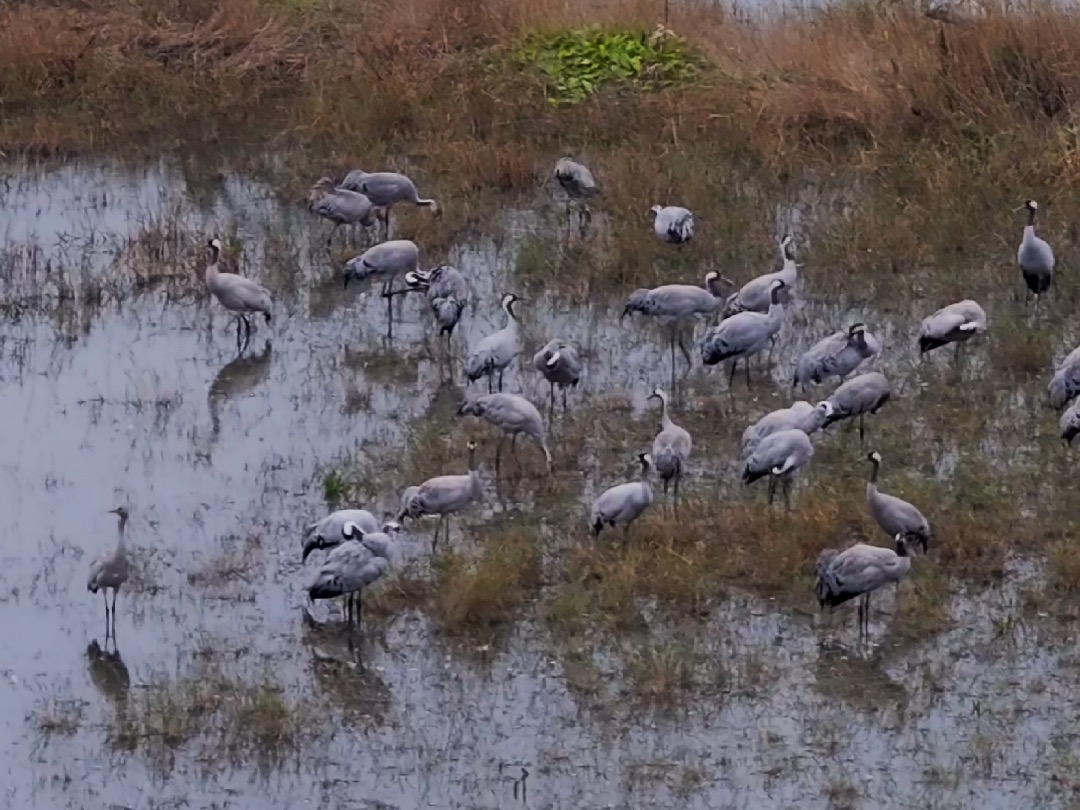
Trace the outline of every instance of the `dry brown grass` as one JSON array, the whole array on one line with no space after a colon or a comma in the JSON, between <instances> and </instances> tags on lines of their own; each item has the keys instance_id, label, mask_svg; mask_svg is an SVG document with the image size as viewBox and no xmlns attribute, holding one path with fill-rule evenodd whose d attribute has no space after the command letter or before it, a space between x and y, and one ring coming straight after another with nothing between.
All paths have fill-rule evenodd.
<instances>
[{"instance_id":1,"label":"dry brown grass","mask_svg":"<svg viewBox=\"0 0 1080 810\"><path fill-rule=\"evenodd\" d=\"M553 154L566 148L591 148L613 213L645 217L640 196L680 197L697 210L717 210L732 162L765 165L783 185L790 171L825 175L839 165L891 173L894 196L883 202L926 230L948 233L954 222L921 202L929 195L950 193L976 173L996 177L996 184L1063 190L1080 174L1080 158L1069 109L1080 91L1080 19L1046 2L1012 14L992 9L972 27L940 26L908 4L854 3L745 24L719 9L680 9L670 24L710 60L712 67L688 87L653 93L604 92L570 109L553 109L522 71L505 69L505 50L530 30L598 23L650 29L658 21L656 4L626 0L573 4L558 0L432 0L287 3L282 0L223 0L182 3L175 0L109 1L90 4L8 4L0 12L0 86L4 112L0 150L79 150L123 143L148 134L214 142L239 132L276 144L298 144L333 164L423 166L445 191L460 195L464 223L476 212L468 198L481 190L530 191ZM889 238L892 255L918 257L909 233L898 228ZM747 223L728 207L715 226L732 234ZM861 215L855 213L847 258L857 258ZM635 252L640 246L620 240L621 250Z\"/></svg>"}]
</instances>

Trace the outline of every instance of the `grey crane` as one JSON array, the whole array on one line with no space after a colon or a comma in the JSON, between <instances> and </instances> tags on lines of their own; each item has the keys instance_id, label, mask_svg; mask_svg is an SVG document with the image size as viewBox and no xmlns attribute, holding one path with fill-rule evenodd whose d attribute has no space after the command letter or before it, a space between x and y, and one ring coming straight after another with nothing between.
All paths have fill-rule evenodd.
<instances>
[{"instance_id":1,"label":"grey crane","mask_svg":"<svg viewBox=\"0 0 1080 810\"><path fill-rule=\"evenodd\" d=\"M341 225L370 227L377 222L377 209L370 199L360 192L336 186L332 178L323 176L312 188L309 194L309 209L314 213L334 223L328 236L326 244L330 246L334 234Z\"/></svg>"},{"instance_id":2,"label":"grey crane","mask_svg":"<svg viewBox=\"0 0 1080 810\"><path fill-rule=\"evenodd\" d=\"M1071 442L1080 432L1080 399L1065 410L1059 420L1060 437L1067 446L1071 446Z\"/></svg>"},{"instance_id":3,"label":"grey crane","mask_svg":"<svg viewBox=\"0 0 1080 810\"><path fill-rule=\"evenodd\" d=\"M661 401L661 430L654 439L651 455L656 472L663 483L664 494L667 498L669 484L673 484L672 500L677 511L679 485L685 470L692 447L692 438L687 430L673 422L669 414L669 399L667 394L662 388L655 388L648 398Z\"/></svg>"},{"instance_id":4,"label":"grey crane","mask_svg":"<svg viewBox=\"0 0 1080 810\"><path fill-rule=\"evenodd\" d=\"M436 527L432 543L432 553L436 549L440 528L446 524L447 542L449 534L448 516L462 510L480 498L482 494L481 482L476 462L476 442L468 442L469 472L463 475L445 475L432 478L422 483L405 505L398 520L406 517L414 519L427 515L437 515L440 519Z\"/></svg>"},{"instance_id":5,"label":"grey crane","mask_svg":"<svg viewBox=\"0 0 1080 810\"><path fill-rule=\"evenodd\" d=\"M770 434L782 430L791 429L797 427L799 422L813 413L815 406L808 401L800 400L785 408L774 410L760 417L757 421L745 428L741 438L740 447L740 458L745 459L761 439Z\"/></svg>"},{"instance_id":6,"label":"grey crane","mask_svg":"<svg viewBox=\"0 0 1080 810\"><path fill-rule=\"evenodd\" d=\"M769 476L768 503L773 504L777 482L781 484L784 493L786 508L791 509L791 489L794 477L809 463L813 456L814 449L807 434L803 430L793 428L772 433L761 440L743 463L742 478L743 483L748 485L763 477Z\"/></svg>"},{"instance_id":7,"label":"grey crane","mask_svg":"<svg viewBox=\"0 0 1080 810\"><path fill-rule=\"evenodd\" d=\"M865 441L865 429L864 420L866 414L876 414L891 397L891 390L888 380L879 372L869 372L857 376L840 385L827 400L832 405L832 412L825 421L823 428L827 428L830 424L858 416L860 441Z\"/></svg>"},{"instance_id":8,"label":"grey crane","mask_svg":"<svg viewBox=\"0 0 1080 810\"><path fill-rule=\"evenodd\" d=\"M839 552L835 549L826 549L820 555L817 564L817 578L815 590L820 606L833 608L854 598L861 597L857 616L860 632L868 626L871 594L887 584L898 583L909 573L911 564L909 550L905 536L899 532L894 538L896 546L892 549L862 544L857 544Z\"/></svg>"},{"instance_id":9,"label":"grey crane","mask_svg":"<svg viewBox=\"0 0 1080 810\"><path fill-rule=\"evenodd\" d=\"M506 325L500 330L481 339L467 357L464 368L467 380L471 383L487 375L489 392L493 391L492 376L498 372L498 388L502 391L503 373L514 361L522 350L522 344L519 321L513 310L513 305L520 300L514 293L503 294L501 305L507 317Z\"/></svg>"},{"instance_id":10,"label":"grey crane","mask_svg":"<svg viewBox=\"0 0 1080 810\"><path fill-rule=\"evenodd\" d=\"M435 199L420 197L415 183L406 175L395 172L380 172L368 173L358 169L349 172L340 184L342 188L361 193L367 197L381 212L380 216L384 224L384 238L388 239L390 231L390 217L393 206L401 203L430 208L435 217L441 216L441 208Z\"/></svg>"},{"instance_id":11,"label":"grey crane","mask_svg":"<svg viewBox=\"0 0 1080 810\"><path fill-rule=\"evenodd\" d=\"M576 388L580 381L582 368L576 349L570 344L558 338L551 340L535 353L533 360L533 367L540 372L549 383L550 388L549 405L549 419L553 412L556 386L560 388L562 395L563 409L566 410L566 388Z\"/></svg>"},{"instance_id":12,"label":"grey crane","mask_svg":"<svg viewBox=\"0 0 1080 810\"><path fill-rule=\"evenodd\" d=\"M439 329L440 334L445 336L448 351L450 347L451 337L470 298L470 288L463 274L453 266L442 264L425 274L419 271L406 273L405 280L408 290L420 290L424 292Z\"/></svg>"},{"instance_id":13,"label":"grey crane","mask_svg":"<svg viewBox=\"0 0 1080 810\"><path fill-rule=\"evenodd\" d=\"M842 381L866 360L879 354L881 349L880 341L871 333L867 332L865 323L854 323L846 330L840 330L822 339L801 355L797 362L791 388L809 383L820 383L836 375Z\"/></svg>"},{"instance_id":14,"label":"grey crane","mask_svg":"<svg viewBox=\"0 0 1080 810\"><path fill-rule=\"evenodd\" d=\"M767 414L744 430L741 442L740 459L745 460L765 437L781 430L800 429L809 436L821 429L832 412L832 405L826 400L815 405L805 401L797 401L787 408L776 410Z\"/></svg>"},{"instance_id":15,"label":"grey crane","mask_svg":"<svg viewBox=\"0 0 1080 810\"><path fill-rule=\"evenodd\" d=\"M920 355L953 342L958 352L961 345L976 335L984 333L987 328L987 318L984 310L976 301L965 299L942 308L924 319L920 325L918 343Z\"/></svg>"},{"instance_id":16,"label":"grey crane","mask_svg":"<svg viewBox=\"0 0 1080 810\"><path fill-rule=\"evenodd\" d=\"M677 343L688 365L692 365L691 356L682 339L680 328L682 324L703 318L716 311L722 305L723 285L732 283L713 270L706 274L703 286L680 284L670 284L651 289L640 288L629 295L619 320L635 312L658 319L670 327L670 342L672 371L673 379L675 372L675 348Z\"/></svg>"},{"instance_id":17,"label":"grey crane","mask_svg":"<svg viewBox=\"0 0 1080 810\"><path fill-rule=\"evenodd\" d=\"M785 235L780 242L780 249L783 262L782 267L779 271L764 274L749 281L738 291L729 296L722 309L721 318L728 318L745 311L765 313L770 309L772 300L771 293L775 279L782 281L790 294L798 279L798 266L795 261L792 235Z\"/></svg>"},{"instance_id":18,"label":"grey crane","mask_svg":"<svg viewBox=\"0 0 1080 810\"><path fill-rule=\"evenodd\" d=\"M355 523L349 522L344 526L345 540L334 549L310 580L307 591L311 601L334 598L345 596L346 621L352 626L354 618L354 605L356 620L360 619L362 603L362 592L382 577L389 564L392 541L389 533L367 534ZM397 524L388 524L389 532L397 532Z\"/></svg>"},{"instance_id":19,"label":"grey crane","mask_svg":"<svg viewBox=\"0 0 1080 810\"><path fill-rule=\"evenodd\" d=\"M770 282L771 305L765 314L750 310L739 312L723 320L707 332L700 345L703 365L715 365L726 360L731 360L728 384L730 389L739 359L744 361L746 384L750 387L750 357L764 349L778 333L783 323L783 309L780 299L781 292L786 286L783 280L776 278Z\"/></svg>"},{"instance_id":20,"label":"grey crane","mask_svg":"<svg viewBox=\"0 0 1080 810\"><path fill-rule=\"evenodd\" d=\"M585 201L598 193L599 187L592 173L586 166L567 155L557 161L554 170L553 175L568 197L567 214L567 224L569 228L570 212L570 203L576 201L580 204L579 211L579 227L583 231L592 220L591 213Z\"/></svg>"},{"instance_id":21,"label":"grey crane","mask_svg":"<svg viewBox=\"0 0 1080 810\"><path fill-rule=\"evenodd\" d=\"M1055 260L1053 251L1049 244L1035 233L1035 229L1038 206L1035 200L1027 200L1017 211L1026 209L1028 216L1028 222L1024 229L1021 243L1018 249L1017 259L1026 287L1026 296L1029 301L1032 294L1036 295L1036 311L1038 311L1041 296L1048 291L1053 283Z\"/></svg>"},{"instance_id":22,"label":"grey crane","mask_svg":"<svg viewBox=\"0 0 1080 810\"><path fill-rule=\"evenodd\" d=\"M1060 409L1064 407L1080 393L1080 346L1068 354L1056 368L1048 387L1049 401L1051 406L1056 409Z\"/></svg>"},{"instance_id":23,"label":"grey crane","mask_svg":"<svg viewBox=\"0 0 1080 810\"><path fill-rule=\"evenodd\" d=\"M250 339L251 325L246 316L262 312L267 323L271 322L271 309L272 303L269 291L254 281L232 273L220 272L218 266L222 246L219 238L213 237L209 242L210 259L205 270L205 282L209 291L225 309L237 318L237 343L238 351L243 351ZM241 323L244 328L244 339L241 345Z\"/></svg>"},{"instance_id":24,"label":"grey crane","mask_svg":"<svg viewBox=\"0 0 1080 810\"><path fill-rule=\"evenodd\" d=\"M604 491L593 503L590 514L590 526L594 536L598 536L605 525L613 527L620 524L624 527L624 545L628 542L630 525L653 503L653 493L649 480L654 461L648 453L640 453L638 459L642 468L639 480L614 486Z\"/></svg>"},{"instance_id":25,"label":"grey crane","mask_svg":"<svg viewBox=\"0 0 1080 810\"><path fill-rule=\"evenodd\" d=\"M94 560L89 567L87 589L92 594L102 592L105 605L106 627L106 641L110 635L115 639L115 618L116 600L119 590L128 580L130 573L130 565L125 542L125 530L130 515L125 505L109 511L118 516L118 539L114 550L109 554ZM112 604L110 609L108 593L112 589Z\"/></svg>"},{"instance_id":26,"label":"grey crane","mask_svg":"<svg viewBox=\"0 0 1080 810\"><path fill-rule=\"evenodd\" d=\"M684 207L655 205L650 208L653 218L654 231L661 240L673 244L684 244L692 238L694 233L694 218L692 212Z\"/></svg>"},{"instance_id":27,"label":"grey crane","mask_svg":"<svg viewBox=\"0 0 1080 810\"><path fill-rule=\"evenodd\" d=\"M517 435L523 434L534 440L541 447L549 472L552 465L552 458L546 440L546 432L538 409L524 397L516 394L498 392L482 395L473 399L467 399L460 406L457 413L461 416L474 416L482 419L500 429L503 433L497 445L495 458L496 470L499 466L501 449L507 435L511 437L511 447L513 452Z\"/></svg>"},{"instance_id":28,"label":"grey crane","mask_svg":"<svg viewBox=\"0 0 1080 810\"><path fill-rule=\"evenodd\" d=\"M347 262L344 271L344 287L347 288L351 280L381 279L383 283L381 295L387 300L388 338L392 337L394 282L396 278L417 270L419 262L419 251L417 245L410 240L392 240L375 245Z\"/></svg>"},{"instance_id":29,"label":"grey crane","mask_svg":"<svg viewBox=\"0 0 1080 810\"><path fill-rule=\"evenodd\" d=\"M303 548L302 560L306 561L307 557L315 550L334 548L345 540L345 526L351 523L359 526L364 532L373 533L387 530L385 526L369 511L364 509L345 509L336 511L324 518L308 525L304 530L305 542Z\"/></svg>"},{"instance_id":30,"label":"grey crane","mask_svg":"<svg viewBox=\"0 0 1080 810\"><path fill-rule=\"evenodd\" d=\"M879 492L877 484L882 457L877 451L872 451L867 457L872 466L866 489L867 500L870 512L875 521L887 536L894 537L899 534L918 543L925 554L930 541L931 529L928 521L914 505L897 497Z\"/></svg>"}]
</instances>

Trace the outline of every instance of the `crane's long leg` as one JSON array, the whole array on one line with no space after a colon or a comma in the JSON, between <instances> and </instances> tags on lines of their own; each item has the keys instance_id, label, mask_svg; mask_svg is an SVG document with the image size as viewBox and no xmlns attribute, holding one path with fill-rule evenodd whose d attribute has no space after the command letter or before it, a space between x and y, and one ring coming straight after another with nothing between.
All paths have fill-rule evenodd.
<instances>
[{"instance_id":1,"label":"crane's long leg","mask_svg":"<svg viewBox=\"0 0 1080 810\"><path fill-rule=\"evenodd\" d=\"M769 476L768 493L768 503L770 506L773 504L774 500L776 485L776 480L774 476Z\"/></svg>"},{"instance_id":2,"label":"crane's long leg","mask_svg":"<svg viewBox=\"0 0 1080 810\"><path fill-rule=\"evenodd\" d=\"M500 370L499 373L498 384L498 388L499 392L503 392L503 370Z\"/></svg>"},{"instance_id":3,"label":"crane's long leg","mask_svg":"<svg viewBox=\"0 0 1080 810\"><path fill-rule=\"evenodd\" d=\"M730 392L737 367L738 360L734 359L731 364L729 374L728 387Z\"/></svg>"},{"instance_id":4,"label":"crane's long leg","mask_svg":"<svg viewBox=\"0 0 1080 810\"><path fill-rule=\"evenodd\" d=\"M787 478L782 484L784 493L786 508L789 513L791 510L791 496L792 480Z\"/></svg>"},{"instance_id":5,"label":"crane's long leg","mask_svg":"<svg viewBox=\"0 0 1080 810\"><path fill-rule=\"evenodd\" d=\"M334 235L341 223L335 223L331 229L326 242L326 246L330 247Z\"/></svg>"},{"instance_id":6,"label":"crane's long leg","mask_svg":"<svg viewBox=\"0 0 1080 810\"><path fill-rule=\"evenodd\" d=\"M686 361L691 368L693 367L693 361L690 353L684 342L681 332L678 336L678 345Z\"/></svg>"},{"instance_id":7,"label":"crane's long leg","mask_svg":"<svg viewBox=\"0 0 1080 810\"><path fill-rule=\"evenodd\" d=\"M242 316L237 315L236 324L236 342L238 354L241 350L241 331L242 323L241 325Z\"/></svg>"},{"instance_id":8,"label":"crane's long leg","mask_svg":"<svg viewBox=\"0 0 1080 810\"><path fill-rule=\"evenodd\" d=\"M567 392L565 384L561 390L562 398L562 402L563 412L565 413L567 409Z\"/></svg>"},{"instance_id":9,"label":"crane's long leg","mask_svg":"<svg viewBox=\"0 0 1080 810\"><path fill-rule=\"evenodd\" d=\"M549 422L552 420L555 401L555 386L554 382L549 382Z\"/></svg>"},{"instance_id":10,"label":"crane's long leg","mask_svg":"<svg viewBox=\"0 0 1080 810\"><path fill-rule=\"evenodd\" d=\"M678 513L679 493L679 486L681 478L681 472L677 472L674 478L673 497L673 510L676 517Z\"/></svg>"},{"instance_id":11,"label":"crane's long leg","mask_svg":"<svg viewBox=\"0 0 1080 810\"><path fill-rule=\"evenodd\" d=\"M102 590L106 622L106 638L108 638L110 634L110 616L107 589L102 588Z\"/></svg>"},{"instance_id":12,"label":"crane's long leg","mask_svg":"<svg viewBox=\"0 0 1080 810\"><path fill-rule=\"evenodd\" d=\"M865 414L861 413L859 419L859 429L860 443L864 443L865 439L865 429L864 420Z\"/></svg>"},{"instance_id":13,"label":"crane's long leg","mask_svg":"<svg viewBox=\"0 0 1080 810\"><path fill-rule=\"evenodd\" d=\"M489 394L493 393L493 375L489 372L487 375L487 380L488 384Z\"/></svg>"},{"instance_id":14,"label":"crane's long leg","mask_svg":"<svg viewBox=\"0 0 1080 810\"><path fill-rule=\"evenodd\" d=\"M744 367L746 384L748 389L751 387L750 368L750 359L745 357L744 362Z\"/></svg>"},{"instance_id":15,"label":"crane's long leg","mask_svg":"<svg viewBox=\"0 0 1080 810\"><path fill-rule=\"evenodd\" d=\"M251 325L250 321L246 316L242 316L243 321L245 329L245 333L243 346L245 350L250 343L251 329Z\"/></svg>"},{"instance_id":16,"label":"crane's long leg","mask_svg":"<svg viewBox=\"0 0 1080 810\"><path fill-rule=\"evenodd\" d=\"M118 592L118 588L113 588L111 616L112 620L113 632L112 634L114 639L116 634L116 601Z\"/></svg>"},{"instance_id":17,"label":"crane's long leg","mask_svg":"<svg viewBox=\"0 0 1080 810\"><path fill-rule=\"evenodd\" d=\"M516 432L511 435L511 454L516 455L516 438L518 434Z\"/></svg>"}]
</instances>

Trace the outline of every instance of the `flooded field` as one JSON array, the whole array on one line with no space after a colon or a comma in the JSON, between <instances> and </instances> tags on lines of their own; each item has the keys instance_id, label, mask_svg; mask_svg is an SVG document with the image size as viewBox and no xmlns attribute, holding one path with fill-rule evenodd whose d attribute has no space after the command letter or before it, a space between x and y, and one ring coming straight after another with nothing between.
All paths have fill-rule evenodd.
<instances>
[{"instance_id":1,"label":"flooded field","mask_svg":"<svg viewBox=\"0 0 1080 810\"><path fill-rule=\"evenodd\" d=\"M8 164L0 176L0 402L8 426L0 450L5 541L0 552L1 803L3 807L356 808L1076 807L1080 661L1074 639L1073 460L1057 439L1057 416L1042 404L1052 364L1080 341L1068 275L1037 321L1021 300L1014 253L1023 222L1002 213L1004 241L957 266L951 279L870 277L859 290L815 263L815 222L775 207L799 238L802 280L769 366L755 359L753 385L679 358L673 415L696 439L683 513L677 522L658 502L632 531L629 545L587 534L588 503L603 488L631 478L660 423L646 396L671 376L665 332L637 318L618 321L627 288L570 296L532 276L538 256L583 249L560 230L561 208L506 212L499 238L478 238L437 256L424 251L422 214L412 218L424 268L449 261L467 276L474 292L448 356L421 298L402 297L391 343L384 340L386 304L368 288L341 285L343 261L360 251L324 246L329 225L255 181L235 175L196 185L169 163L142 169L90 162L61 169ZM885 344L875 367L890 376L895 399L870 421L866 448L845 426L814 438L817 455L795 490L796 510L765 509L764 485L740 486L736 447L745 425L789 401L793 360L816 339L859 319ZM464 472L468 439L480 442L485 501L451 521L450 550L430 553L431 520L413 524L351 639L334 604L307 606L301 528L343 504L396 513L402 488L436 474ZM458 416L464 348L502 325L500 295L520 293L527 350L504 384L546 406L548 386L531 368L532 352L556 335L581 346L585 379L551 421L552 477L528 440L493 474L494 432ZM865 513L866 449L884 454L883 487L917 502L935 527L935 545L914 563L911 581L877 598L867 639L856 636L853 605L821 615L813 598L812 557L821 547L884 541ZM237 357L233 321L205 292L205 241L216 234L225 243L224 263L272 290L275 316ZM88 563L115 543L114 506L128 505L137 576L118 600L117 651L105 643L102 602L84 589ZM991 331L955 361L949 348L919 359L914 339L920 317L968 295L987 307ZM680 281L697 284L714 261L689 250L672 260ZM770 267L719 266L740 283ZM719 559L730 567L691 575L692 561ZM695 525L701 539L679 546L682 525Z\"/></svg>"}]
</instances>

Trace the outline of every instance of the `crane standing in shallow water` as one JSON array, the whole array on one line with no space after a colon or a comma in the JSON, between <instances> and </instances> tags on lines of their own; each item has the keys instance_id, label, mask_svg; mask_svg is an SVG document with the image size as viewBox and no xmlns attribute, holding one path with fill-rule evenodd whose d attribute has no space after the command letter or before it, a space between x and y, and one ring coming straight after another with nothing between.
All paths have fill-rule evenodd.
<instances>
[{"instance_id":1,"label":"crane standing in shallow water","mask_svg":"<svg viewBox=\"0 0 1080 810\"><path fill-rule=\"evenodd\" d=\"M259 312L264 313L266 324L271 322L271 300L269 291L254 281L232 273L219 272L218 264L222 247L220 240L215 237L208 242L211 256L205 272L205 282L209 291L225 309L237 317L237 351L242 352L250 340L251 326L247 316ZM241 343L241 322L244 327L243 345Z\"/></svg>"},{"instance_id":2,"label":"crane standing in shallow water","mask_svg":"<svg viewBox=\"0 0 1080 810\"><path fill-rule=\"evenodd\" d=\"M94 560L90 565L87 583L87 590L93 594L101 590L105 604L106 624L106 641L111 635L115 640L115 611L117 594L122 585L126 583L130 574L130 566L125 543L125 530L129 515L127 507L121 506L109 511L118 516L118 539L116 547L111 554ZM112 589L112 608L110 612L108 594Z\"/></svg>"}]
</instances>

